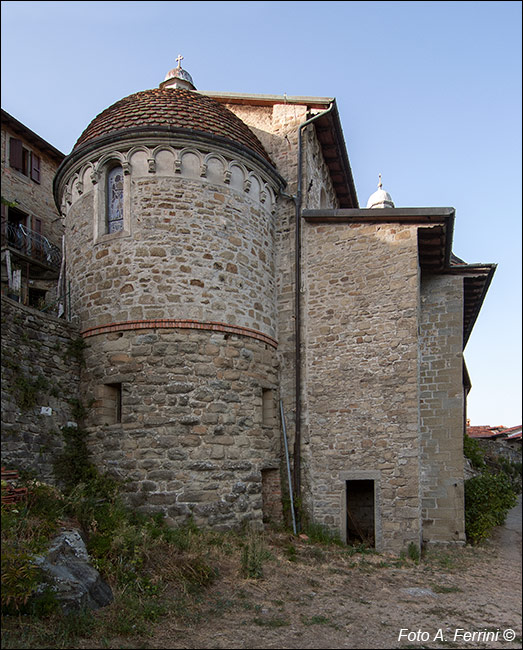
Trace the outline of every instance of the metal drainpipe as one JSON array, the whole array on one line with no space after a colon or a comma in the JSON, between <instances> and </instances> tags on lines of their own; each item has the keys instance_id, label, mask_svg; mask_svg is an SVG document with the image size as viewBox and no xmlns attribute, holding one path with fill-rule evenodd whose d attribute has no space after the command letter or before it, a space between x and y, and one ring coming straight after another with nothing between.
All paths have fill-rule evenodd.
<instances>
[{"instance_id":1,"label":"metal drainpipe","mask_svg":"<svg viewBox=\"0 0 523 650\"><path fill-rule=\"evenodd\" d=\"M295 431L293 472L294 476L294 488L297 500L301 493L301 375L301 269L301 213L303 189L302 190L303 154L302 132L306 127L319 118L327 114L333 109L334 103L331 103L328 109L313 116L301 124L298 129L297 189L295 201L295 316ZM300 521L298 517L298 530L300 530Z\"/></svg>"}]
</instances>

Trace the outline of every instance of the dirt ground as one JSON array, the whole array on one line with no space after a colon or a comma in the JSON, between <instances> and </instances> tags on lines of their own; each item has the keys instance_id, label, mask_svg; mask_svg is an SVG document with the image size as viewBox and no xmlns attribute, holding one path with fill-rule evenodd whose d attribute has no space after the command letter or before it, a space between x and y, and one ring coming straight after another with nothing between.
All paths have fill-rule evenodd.
<instances>
[{"instance_id":1,"label":"dirt ground","mask_svg":"<svg viewBox=\"0 0 523 650\"><path fill-rule=\"evenodd\" d=\"M522 646L521 533L521 496L519 506L511 512L505 526L496 530L490 541L480 548L441 549L429 551L418 564L381 554L366 553L350 555L335 547L312 545L305 540L294 544L297 553L290 555L281 544L271 547L272 557L263 564L264 578L255 580L239 578L239 563L222 568L221 576L204 595L189 618L170 619L155 627L145 639L105 639L104 648L260 648L518 648Z\"/></svg>"}]
</instances>

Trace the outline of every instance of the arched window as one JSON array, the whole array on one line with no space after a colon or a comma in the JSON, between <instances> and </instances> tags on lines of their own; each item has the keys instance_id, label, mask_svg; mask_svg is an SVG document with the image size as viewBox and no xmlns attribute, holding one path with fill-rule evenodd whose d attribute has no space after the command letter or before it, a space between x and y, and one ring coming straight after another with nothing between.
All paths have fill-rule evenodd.
<instances>
[{"instance_id":1,"label":"arched window","mask_svg":"<svg viewBox=\"0 0 523 650\"><path fill-rule=\"evenodd\" d=\"M108 171L106 181L106 192L107 202L106 209L107 233L115 233L123 230L124 208L124 178L122 166L114 166Z\"/></svg>"}]
</instances>

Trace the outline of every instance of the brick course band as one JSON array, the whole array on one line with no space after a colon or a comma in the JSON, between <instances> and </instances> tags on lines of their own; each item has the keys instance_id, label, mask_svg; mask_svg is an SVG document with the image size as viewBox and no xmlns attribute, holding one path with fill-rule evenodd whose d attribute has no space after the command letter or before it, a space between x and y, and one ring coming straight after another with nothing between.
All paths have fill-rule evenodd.
<instances>
[{"instance_id":1,"label":"brick course band","mask_svg":"<svg viewBox=\"0 0 523 650\"><path fill-rule=\"evenodd\" d=\"M241 335L256 339L276 348L278 347L278 342L272 338L258 331L246 327L230 325L218 322L203 322L195 320L181 319L155 319L151 320L139 320L114 323L87 329L81 333L84 338L109 333L132 330L149 329L169 329L173 328L186 329L195 329Z\"/></svg>"}]
</instances>

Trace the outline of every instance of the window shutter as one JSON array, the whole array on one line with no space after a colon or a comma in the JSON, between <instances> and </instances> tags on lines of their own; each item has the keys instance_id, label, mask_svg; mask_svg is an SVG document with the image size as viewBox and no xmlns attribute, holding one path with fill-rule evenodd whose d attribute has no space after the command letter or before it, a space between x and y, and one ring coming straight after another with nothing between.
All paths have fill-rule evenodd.
<instances>
[{"instance_id":1,"label":"window shutter","mask_svg":"<svg viewBox=\"0 0 523 650\"><path fill-rule=\"evenodd\" d=\"M41 161L39 157L33 153L31 155L31 177L35 182L40 183L40 167Z\"/></svg>"},{"instance_id":2,"label":"window shutter","mask_svg":"<svg viewBox=\"0 0 523 650\"><path fill-rule=\"evenodd\" d=\"M22 141L18 139L10 137L10 166L20 171L23 171L23 152Z\"/></svg>"}]
</instances>

